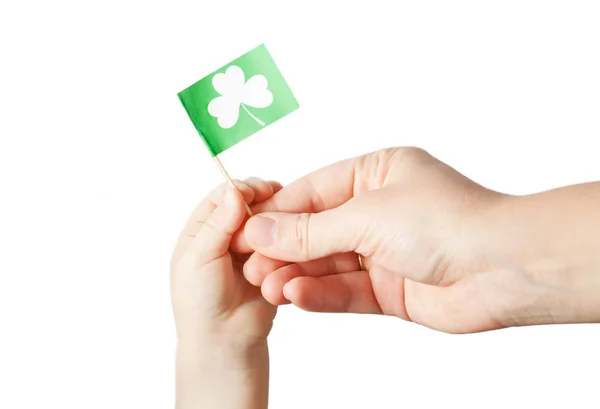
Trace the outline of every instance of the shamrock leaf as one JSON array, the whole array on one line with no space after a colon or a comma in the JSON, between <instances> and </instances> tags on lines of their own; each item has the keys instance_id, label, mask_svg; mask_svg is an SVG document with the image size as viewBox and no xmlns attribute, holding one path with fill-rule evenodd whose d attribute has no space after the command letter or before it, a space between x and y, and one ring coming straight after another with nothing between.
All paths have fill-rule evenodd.
<instances>
[{"instance_id":1,"label":"shamrock leaf","mask_svg":"<svg viewBox=\"0 0 600 409\"><path fill-rule=\"evenodd\" d=\"M246 112L251 117L263 127L265 123L249 112L246 106L257 108L264 108L270 105L273 101L273 95L268 89L268 83L266 77L262 75L254 75L246 83L244 73L240 67L232 65L223 73L219 73L214 76L212 80L213 87L220 95L212 100L208 106L208 113L212 116L217 118L219 126L226 129L232 127L237 123L241 106Z\"/></svg>"}]
</instances>

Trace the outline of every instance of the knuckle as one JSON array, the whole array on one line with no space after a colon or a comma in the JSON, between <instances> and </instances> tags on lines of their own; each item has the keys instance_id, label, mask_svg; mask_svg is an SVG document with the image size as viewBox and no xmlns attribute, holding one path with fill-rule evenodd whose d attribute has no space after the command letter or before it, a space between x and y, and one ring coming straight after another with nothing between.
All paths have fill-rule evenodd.
<instances>
[{"instance_id":1,"label":"knuckle","mask_svg":"<svg viewBox=\"0 0 600 409\"><path fill-rule=\"evenodd\" d=\"M401 157L405 161L409 163L418 162L429 156L428 151L418 147L411 146L405 147L397 148L395 154Z\"/></svg>"},{"instance_id":2,"label":"knuckle","mask_svg":"<svg viewBox=\"0 0 600 409\"><path fill-rule=\"evenodd\" d=\"M367 155L359 165L369 176L367 190L377 189L383 186L387 183L393 169L397 169L398 164L401 168L409 171L418 167L427 161L430 156L425 150L417 147L407 146L409 147L398 147L382 149L371 155Z\"/></svg>"},{"instance_id":3,"label":"knuckle","mask_svg":"<svg viewBox=\"0 0 600 409\"><path fill-rule=\"evenodd\" d=\"M232 236L234 232L230 227L227 222L227 220L223 220L223 214L218 213L214 212L212 216L205 222L204 227L205 227L204 231L209 232L214 232L210 234L212 235L215 233L224 235L230 237Z\"/></svg>"},{"instance_id":4,"label":"knuckle","mask_svg":"<svg viewBox=\"0 0 600 409\"><path fill-rule=\"evenodd\" d=\"M310 227L312 218L312 214L308 213L305 213L298 215L296 226L295 234L294 238L301 254L305 255L308 258L310 258L310 234Z\"/></svg>"},{"instance_id":5,"label":"knuckle","mask_svg":"<svg viewBox=\"0 0 600 409\"><path fill-rule=\"evenodd\" d=\"M219 223L215 220L214 213L213 214L205 223L204 226L214 230L220 230L220 228Z\"/></svg>"}]
</instances>

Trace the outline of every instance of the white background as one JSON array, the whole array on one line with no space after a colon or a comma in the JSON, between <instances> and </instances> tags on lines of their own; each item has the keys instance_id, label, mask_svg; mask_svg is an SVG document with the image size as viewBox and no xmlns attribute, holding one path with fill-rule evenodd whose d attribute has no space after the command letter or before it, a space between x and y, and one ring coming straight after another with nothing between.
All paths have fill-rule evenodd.
<instances>
[{"instance_id":1,"label":"white background","mask_svg":"<svg viewBox=\"0 0 600 409\"><path fill-rule=\"evenodd\" d=\"M223 161L235 177L261 176L287 183L312 170L339 159L394 145L419 145L482 184L507 193L522 194L600 178L597 142L600 135L600 5L594 1L424 1L420 2L228 1L165 2L145 1L2 1L0 16L0 408L168 408L174 406L174 330L169 300L168 265L175 238L192 208L221 178L176 96L180 90L264 41L302 105L301 109L223 154ZM446 335L389 317L313 315L288 306L280 309L271 338L272 367L271 408L470 408L547 407L597 408L600 326L531 327L464 336Z\"/></svg>"}]
</instances>

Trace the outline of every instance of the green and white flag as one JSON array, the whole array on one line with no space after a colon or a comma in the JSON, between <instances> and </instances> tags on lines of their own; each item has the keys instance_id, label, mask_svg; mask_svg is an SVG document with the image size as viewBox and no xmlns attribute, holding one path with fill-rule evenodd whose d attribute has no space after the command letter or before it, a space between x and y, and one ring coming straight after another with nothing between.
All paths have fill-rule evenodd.
<instances>
[{"instance_id":1,"label":"green and white flag","mask_svg":"<svg viewBox=\"0 0 600 409\"><path fill-rule=\"evenodd\" d=\"M298 103L266 48L263 44L248 52L182 91L178 95L192 122L213 156L215 156L270 124L290 113L299 107Z\"/></svg>"}]
</instances>

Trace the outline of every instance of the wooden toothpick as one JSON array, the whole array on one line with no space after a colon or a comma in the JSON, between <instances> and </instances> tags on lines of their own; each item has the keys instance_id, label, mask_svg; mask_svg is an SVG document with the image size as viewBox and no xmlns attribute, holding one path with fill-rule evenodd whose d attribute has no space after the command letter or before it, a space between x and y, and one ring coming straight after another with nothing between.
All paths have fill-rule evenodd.
<instances>
[{"instance_id":1,"label":"wooden toothpick","mask_svg":"<svg viewBox=\"0 0 600 409\"><path fill-rule=\"evenodd\" d=\"M231 187L235 189L239 190L219 159L218 156L214 156L213 158L218 167L225 178ZM253 214L248 204L246 202L245 204L247 213L249 217L253 217Z\"/></svg>"}]
</instances>

